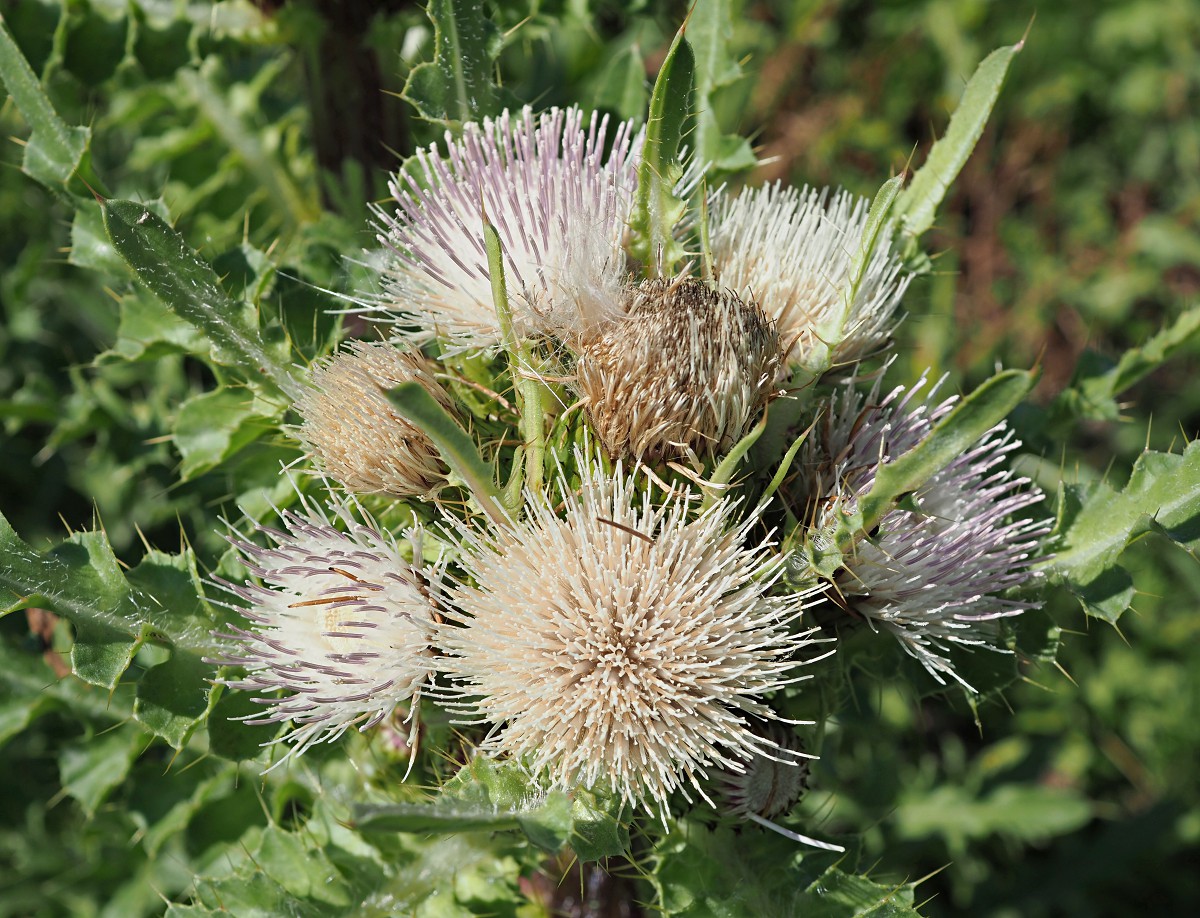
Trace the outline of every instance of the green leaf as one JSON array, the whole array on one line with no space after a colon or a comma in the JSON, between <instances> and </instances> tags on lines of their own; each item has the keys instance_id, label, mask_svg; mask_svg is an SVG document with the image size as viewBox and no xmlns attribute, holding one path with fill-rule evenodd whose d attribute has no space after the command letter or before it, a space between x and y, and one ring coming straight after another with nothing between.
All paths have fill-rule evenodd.
<instances>
[{"instance_id":1,"label":"green leaf","mask_svg":"<svg viewBox=\"0 0 1200 918\"><path fill-rule=\"evenodd\" d=\"M207 708L207 687L205 680L212 675L213 667L191 654L174 654L169 660L152 668L139 680L133 714L137 720L176 749L182 748L199 724Z\"/></svg>"},{"instance_id":2,"label":"green leaf","mask_svg":"<svg viewBox=\"0 0 1200 918\"><path fill-rule=\"evenodd\" d=\"M520 827L521 815L527 815L540 804L538 790L515 765L500 765L484 757L477 756L461 768L454 778L444 785L433 802L417 804L367 805L355 807L354 824L362 832L381 832L455 833L469 831L514 829Z\"/></svg>"},{"instance_id":3,"label":"green leaf","mask_svg":"<svg viewBox=\"0 0 1200 918\"><path fill-rule=\"evenodd\" d=\"M89 154L90 129L67 125L58 115L36 76L24 58L2 18L0 18L0 79L31 129L31 135L25 146L23 169L27 174L53 192L66 193L73 197L87 194L87 189L73 178L81 175L96 191L103 191L103 187L91 170Z\"/></svg>"},{"instance_id":4,"label":"green leaf","mask_svg":"<svg viewBox=\"0 0 1200 918\"><path fill-rule=\"evenodd\" d=\"M749 828L737 834L730 828L708 829L694 823L679 823L655 846L652 882L657 889L664 915L691 918L740 918L744 916L820 916L824 918L856 918L860 916L914 918L912 885L884 886L863 877L849 875L831 865L835 855L814 852L773 833Z\"/></svg>"},{"instance_id":5,"label":"green leaf","mask_svg":"<svg viewBox=\"0 0 1200 918\"><path fill-rule=\"evenodd\" d=\"M207 630L195 616L177 612L197 603L194 564L189 552L181 556L168 556L154 552L126 578L103 532L76 533L47 554L38 553L20 539L0 514L0 583L9 594L19 598L1 611L5 614L37 604L67 617L76 629L76 641L72 653L77 675L94 684L112 689L128 665L139 644L149 636L161 636L173 644L176 650L198 656L211 645ZM154 586L154 595L139 587L143 585Z\"/></svg>"},{"instance_id":6,"label":"green leaf","mask_svg":"<svg viewBox=\"0 0 1200 918\"><path fill-rule=\"evenodd\" d=\"M844 337L845 317L858 296L861 285L866 276L876 249L885 228L892 219L892 211L901 192L905 176L901 174L890 179L882 185L872 201L858 250L850 272L850 286L843 295L844 305L844 314L841 331Z\"/></svg>"},{"instance_id":7,"label":"green leaf","mask_svg":"<svg viewBox=\"0 0 1200 918\"><path fill-rule=\"evenodd\" d=\"M204 358L210 354L210 345L202 332L172 311L160 300L144 288L134 287L119 298L120 316L116 341L110 349L96 358L99 365L115 361L157 360L166 355L180 353L195 355Z\"/></svg>"},{"instance_id":8,"label":"green leaf","mask_svg":"<svg viewBox=\"0 0 1200 918\"><path fill-rule=\"evenodd\" d=\"M263 830L260 843L254 855L254 860L268 877L295 898L341 906L350 905L345 883L336 867L331 863L321 848L314 846L299 834L288 832L276 826L269 826Z\"/></svg>"},{"instance_id":9,"label":"green leaf","mask_svg":"<svg viewBox=\"0 0 1200 918\"><path fill-rule=\"evenodd\" d=\"M919 839L934 835L944 836L953 854L963 853L969 840L992 837L999 833L1024 842L1041 842L1051 837L1072 832L1092 820L1091 806L1075 789L1035 785L1003 784L990 793L982 796L977 788L964 788L952 783L946 783L901 801L894 815L897 829L903 839Z\"/></svg>"},{"instance_id":10,"label":"green leaf","mask_svg":"<svg viewBox=\"0 0 1200 918\"><path fill-rule=\"evenodd\" d=\"M1116 401L1119 395L1168 361L1193 347L1200 338L1200 306L1183 313L1169 326L1161 330L1139 347L1134 347L1125 352L1115 365L1090 352L1085 352L1070 387L1060 394L1052 410L1054 414L1084 419L1113 421L1120 417L1120 408Z\"/></svg>"},{"instance_id":11,"label":"green leaf","mask_svg":"<svg viewBox=\"0 0 1200 918\"><path fill-rule=\"evenodd\" d=\"M674 193L674 187L682 173L679 155L685 121L690 109L694 64L691 47L685 39L684 26L676 35L659 72L651 97L634 207L630 222L631 233L630 252L652 273L673 274L672 266L685 255L684 249L674 235L674 228L685 212L685 204Z\"/></svg>"},{"instance_id":12,"label":"green leaf","mask_svg":"<svg viewBox=\"0 0 1200 918\"><path fill-rule=\"evenodd\" d=\"M757 161L749 142L739 135L726 135L721 130L714 113L714 94L722 87L732 85L742 77L742 69L733 55L729 38L733 28L731 0L697 0L691 9L686 25L686 37L694 58L695 84L694 95L695 127L689 138L693 147L692 156L711 170L730 172L752 168Z\"/></svg>"},{"instance_id":13,"label":"green leaf","mask_svg":"<svg viewBox=\"0 0 1200 918\"><path fill-rule=\"evenodd\" d=\"M595 861L620 855L626 855L632 850L629 829L615 801L583 788L578 788L571 794L571 825L569 843L580 861Z\"/></svg>"},{"instance_id":14,"label":"green leaf","mask_svg":"<svg viewBox=\"0 0 1200 918\"><path fill-rule=\"evenodd\" d=\"M993 51L978 67L965 88L958 106L951 118L946 134L934 144L926 162L916 173L912 182L898 200L896 210L902 221L904 234L915 240L933 225L937 209L949 187L965 164L983 131L1002 86L1010 63L1023 46L1024 41Z\"/></svg>"},{"instance_id":15,"label":"green leaf","mask_svg":"<svg viewBox=\"0 0 1200 918\"><path fill-rule=\"evenodd\" d=\"M186 782L175 771L163 776L170 781L173 800L177 801L165 812L160 815L145 812L138 803L133 805L132 810L143 815L150 824L140 842L150 857L154 858L170 839L186 829L195 815L204 807L225 799L231 794L236 786L238 775L236 766L226 764L215 773L197 782L192 790L180 799L179 795Z\"/></svg>"},{"instance_id":16,"label":"green leaf","mask_svg":"<svg viewBox=\"0 0 1200 918\"><path fill-rule=\"evenodd\" d=\"M596 109L613 111L621 119L640 119L645 112L648 95L646 80L646 66L638 41L631 41L627 46L619 49L599 74L589 93Z\"/></svg>"},{"instance_id":17,"label":"green leaf","mask_svg":"<svg viewBox=\"0 0 1200 918\"><path fill-rule=\"evenodd\" d=\"M1146 451L1137 459L1127 485L1119 492L1103 481L1073 488L1061 501L1058 528L1061 548L1041 566L1067 583L1089 614L1113 622L1121 615L1133 597L1132 579L1117 563L1129 543L1151 531L1165 536L1195 554L1200 547L1200 442L1191 442L1180 455Z\"/></svg>"},{"instance_id":18,"label":"green leaf","mask_svg":"<svg viewBox=\"0 0 1200 918\"><path fill-rule=\"evenodd\" d=\"M71 229L71 248L69 259L71 264L115 277L127 277L129 271L128 266L113 247L104 228L102 207L98 204L90 202L76 210Z\"/></svg>"},{"instance_id":19,"label":"green leaf","mask_svg":"<svg viewBox=\"0 0 1200 918\"><path fill-rule=\"evenodd\" d=\"M387 395L392 405L400 415L424 432L437 447L442 458L458 478L465 483L478 503L493 521L502 522L507 519L499 503L499 492L495 484L495 471L479 454L474 442L423 386L416 382L407 382L388 390Z\"/></svg>"},{"instance_id":20,"label":"green leaf","mask_svg":"<svg viewBox=\"0 0 1200 918\"><path fill-rule=\"evenodd\" d=\"M59 757L61 779L64 790L79 802L88 816L93 816L97 808L111 792L123 782L145 739L138 733L121 727L102 734L88 736L74 745L64 748Z\"/></svg>"},{"instance_id":21,"label":"green leaf","mask_svg":"<svg viewBox=\"0 0 1200 918\"><path fill-rule=\"evenodd\" d=\"M885 238L884 230L892 224L894 207L903 185L904 175L900 174L884 183L873 198L861 240L849 274L849 284L842 290L840 311L816 329L817 344L808 351L801 367L795 371L791 386L803 388L821 377L833 367L833 355L851 330L847 326L862 283L866 276L881 238Z\"/></svg>"},{"instance_id":22,"label":"green leaf","mask_svg":"<svg viewBox=\"0 0 1200 918\"><path fill-rule=\"evenodd\" d=\"M180 408L175 424L174 441L183 459L180 471L181 480L187 481L217 466L242 449L262 438L265 431L276 429L280 408L265 403L245 388L222 387L190 398Z\"/></svg>"},{"instance_id":23,"label":"green leaf","mask_svg":"<svg viewBox=\"0 0 1200 918\"><path fill-rule=\"evenodd\" d=\"M859 502L863 531L872 530L900 498L915 491L977 442L1016 407L1032 387L1035 379L1029 371L1007 370L996 374L959 402L948 415L937 424L926 438L906 453L892 461L879 465L871 490Z\"/></svg>"},{"instance_id":24,"label":"green leaf","mask_svg":"<svg viewBox=\"0 0 1200 918\"><path fill-rule=\"evenodd\" d=\"M296 386L284 365L269 353L259 333L252 308L232 301L224 292L212 268L188 247L183 237L146 206L129 201L111 200L105 203L104 219L106 231L116 250L145 285L175 313L202 331L213 345L213 360L237 371L241 378L256 388L264 386L277 393L290 393Z\"/></svg>"},{"instance_id":25,"label":"green leaf","mask_svg":"<svg viewBox=\"0 0 1200 918\"><path fill-rule=\"evenodd\" d=\"M429 0L427 14L434 26L434 60L417 65L411 72L401 95L427 120L460 124L499 114L505 106L503 96L493 78L495 59L501 48L501 36L497 27L487 16L481 0Z\"/></svg>"},{"instance_id":26,"label":"green leaf","mask_svg":"<svg viewBox=\"0 0 1200 918\"><path fill-rule=\"evenodd\" d=\"M279 734L280 728L278 724L248 724L241 719L263 714L263 707L252 700L253 696L245 692L222 690L207 718L207 726L211 751L216 755L235 761L260 759L264 754L263 744L269 743Z\"/></svg>"},{"instance_id":27,"label":"green leaf","mask_svg":"<svg viewBox=\"0 0 1200 918\"><path fill-rule=\"evenodd\" d=\"M80 620L75 629L75 639L71 651L71 663L74 674L87 683L109 689L114 688L128 669L142 642L140 636L132 639L126 631L103 624L102 622Z\"/></svg>"},{"instance_id":28,"label":"green leaf","mask_svg":"<svg viewBox=\"0 0 1200 918\"><path fill-rule=\"evenodd\" d=\"M203 599L203 590L194 552L188 549L176 554L169 554L150 548L138 564L127 573L128 583L149 599L151 606L148 621L155 635L164 637L178 648L208 653L212 647L211 631L220 621Z\"/></svg>"},{"instance_id":29,"label":"green leaf","mask_svg":"<svg viewBox=\"0 0 1200 918\"><path fill-rule=\"evenodd\" d=\"M72 716L82 721L107 725L128 720L132 715L124 693L101 692L73 677L59 678L38 655L19 651L0 640L0 703L0 746L46 712L57 710L70 711Z\"/></svg>"},{"instance_id":30,"label":"green leaf","mask_svg":"<svg viewBox=\"0 0 1200 918\"><path fill-rule=\"evenodd\" d=\"M448 834L477 831L498 831L520 829L533 844L554 854L570 843L581 860L593 860L629 851L628 831L618 820L612 804L593 791L581 789L569 796L561 791L544 792L517 764L500 764L478 755L442 788L434 802L423 804L364 805L355 808L354 824L362 832L394 832Z\"/></svg>"}]
</instances>

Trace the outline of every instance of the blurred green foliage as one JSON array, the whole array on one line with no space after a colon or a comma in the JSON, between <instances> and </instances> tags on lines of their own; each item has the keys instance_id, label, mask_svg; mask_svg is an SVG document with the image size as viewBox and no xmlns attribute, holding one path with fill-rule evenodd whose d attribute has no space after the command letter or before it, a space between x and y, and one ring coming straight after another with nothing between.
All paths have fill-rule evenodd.
<instances>
[{"instance_id":1,"label":"blurred green foliage","mask_svg":"<svg viewBox=\"0 0 1200 918\"><path fill-rule=\"evenodd\" d=\"M1122 488L1143 446L1177 450L1200 429L1196 336L1180 333L1169 363L1137 379L1113 411L1055 413L1063 392L1094 395L1123 353L1176 321L1200 293L1200 0L1106 0L1041 7L974 0L728 1L733 24L707 95L718 128L750 136L762 162L748 180L843 185L863 195L925 154L982 56L1029 33L983 139L939 214L931 239L934 271L910 291L895 376L912 381L928 366L967 390L1004 365L1043 368L1042 382L1017 424L1032 453L1026 471L1054 496L1060 476ZM1193 854L1200 842L1200 614L1200 573L1192 556L1150 533L1124 555L1137 598L1116 629L1089 618L1065 595L1046 614L1064 633L1058 668L1030 663L1004 698L972 706L903 689L866 670L851 674L855 703L830 727L804 810L829 833L867 827L856 858L884 888L916 880L923 914L996 916L1186 914L1200 906ZM343 294L367 287L373 238L367 205L386 196L386 170L442 132L400 98L415 66L437 60L433 29L421 8L402 3L193 3L9 0L2 15L66 122L91 127L93 161L111 196L151 202L216 269L227 294L257 306L270 344L287 340L304 360L324 352L340 333ZM362 836L343 826L350 803L392 803L404 764L352 736L349 762L317 749L303 765L262 778L252 758L262 737L226 718L249 712L243 698L222 696L205 735L175 734L169 693L124 679L109 692L60 673L68 629L32 612L0 620L0 915L122 915L167 913L320 914L366 900L368 914L539 914L529 881L545 854L526 838ZM259 435L279 423L280 407L253 403L208 355L208 344L139 286L105 240L99 211L48 193L20 171L21 145L0 151L0 444L0 510L37 550L99 520L118 559L136 566L147 543L173 552L190 543L203 574L223 563L217 519L261 516L289 499L279 468L300 454L287 438ZM493 24L479 40L497 54L505 99L542 107L576 101L639 117L684 3L489 3ZM708 869L708 827L691 826L701 841L672 863L670 836L608 890L632 900L650 895L637 876L661 859L656 888L679 914L737 914L749 905L715 879L706 899L682 902L681 871ZM137 677L179 662L148 640L130 648ZM750 877L783 840L760 838L741 851ZM448 780L455 763L441 763L403 791L419 804L420 784ZM0 110L2 134L26 139L28 128L11 104ZM852 903L858 878L833 875L832 885ZM742 147L719 148L731 170L746 160ZM382 861L405 881L377 887ZM806 859L794 882L813 882L813 861Z\"/></svg>"}]
</instances>

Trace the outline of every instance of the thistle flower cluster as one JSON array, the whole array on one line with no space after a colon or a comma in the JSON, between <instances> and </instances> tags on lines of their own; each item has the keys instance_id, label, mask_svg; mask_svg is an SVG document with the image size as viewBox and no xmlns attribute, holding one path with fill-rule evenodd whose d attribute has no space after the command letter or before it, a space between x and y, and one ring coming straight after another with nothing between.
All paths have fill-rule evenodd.
<instances>
[{"instance_id":1,"label":"thistle flower cluster","mask_svg":"<svg viewBox=\"0 0 1200 918\"><path fill-rule=\"evenodd\" d=\"M621 802L667 815L671 799L718 796L732 814L764 824L790 810L807 782L806 756L782 711L835 646L815 637L806 609L836 600L849 617L891 634L937 678L959 680L948 652L953 645L1000 648L996 621L1030 607L1007 593L1029 581L1042 524L1019 518L1041 495L999 467L1017 443L999 427L936 474L860 539L831 580L804 589L784 582L785 545L857 505L883 466L919 444L952 409L953 402L917 404L915 390L860 394L853 379L836 381L843 366L886 349L909 278L885 239L864 252L868 204L844 192L782 189L717 193L676 234L709 240L695 260L705 272L663 263L651 271L628 255L643 138L633 127L571 109L486 120L421 153L392 187L394 203L378 213L379 238L388 256L382 296L362 307L394 331L387 342L357 342L311 368L295 431L317 468L333 481L329 508L285 512L283 530L261 529L269 545L231 539L255 580L226 587L244 604L248 625L227 631L221 663L243 667L224 684L256 693L267 721L289 721L294 752L398 714L415 728L418 702L438 704L463 726L481 724L478 751L518 762L549 788L606 787ZM735 487L721 460L742 455L776 398L805 399L800 424L818 419L790 477L777 473L782 456L767 457ZM503 490L464 473L460 444L414 422L384 394L401 383L417 383L441 413L512 479ZM400 498L432 524L392 535L340 490ZM786 480L782 506L801 509L794 519L760 495L770 479ZM499 235L503 281L494 276L486 226ZM810 391L788 391L796 378L820 383ZM561 446L546 457L548 423ZM450 394L470 389L473 405Z\"/></svg>"}]
</instances>

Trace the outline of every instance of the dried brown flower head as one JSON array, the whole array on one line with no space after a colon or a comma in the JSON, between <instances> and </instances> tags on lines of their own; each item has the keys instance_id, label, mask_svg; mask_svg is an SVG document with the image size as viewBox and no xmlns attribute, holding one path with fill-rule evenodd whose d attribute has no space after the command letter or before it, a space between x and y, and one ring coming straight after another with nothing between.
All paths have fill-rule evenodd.
<instances>
[{"instance_id":1,"label":"dried brown flower head","mask_svg":"<svg viewBox=\"0 0 1200 918\"><path fill-rule=\"evenodd\" d=\"M781 343L774 325L754 302L746 301L730 291L719 291L694 278L648 280L629 291L626 316L582 344L576 367L577 385L593 428L610 455L653 463L694 453L708 455L725 453L746 431L773 393L781 364Z\"/></svg>"},{"instance_id":2,"label":"dried brown flower head","mask_svg":"<svg viewBox=\"0 0 1200 918\"><path fill-rule=\"evenodd\" d=\"M310 385L294 405L304 421L296 433L327 474L351 491L363 493L383 492L397 496L428 495L444 484L446 472L436 449L426 435L399 415L386 398L386 390L404 382L417 381L448 410L452 410L448 395L435 379L424 357L401 350L390 344L353 341L346 349L310 369Z\"/></svg>"}]
</instances>

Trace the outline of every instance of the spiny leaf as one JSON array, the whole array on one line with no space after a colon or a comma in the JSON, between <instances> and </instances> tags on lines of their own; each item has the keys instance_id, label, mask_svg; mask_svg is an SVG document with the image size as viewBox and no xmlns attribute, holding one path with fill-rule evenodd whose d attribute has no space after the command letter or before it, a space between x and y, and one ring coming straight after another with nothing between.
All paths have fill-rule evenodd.
<instances>
[{"instance_id":1,"label":"spiny leaf","mask_svg":"<svg viewBox=\"0 0 1200 918\"><path fill-rule=\"evenodd\" d=\"M913 492L983 437L985 433L1005 418L1020 402L1033 386L1035 376L1028 371L1009 370L998 373L960 401L946 417L942 419L918 445L893 461L879 465L871 490L858 502L864 531L873 529L902 496Z\"/></svg>"},{"instance_id":2,"label":"spiny leaf","mask_svg":"<svg viewBox=\"0 0 1200 918\"><path fill-rule=\"evenodd\" d=\"M258 331L253 308L234 302L225 294L212 268L188 247L182 236L145 205L129 201L110 200L104 203L104 226L115 248L145 286L178 315L202 331L213 345L213 360L237 371L243 381L274 393L289 393L296 385L280 360L269 353Z\"/></svg>"},{"instance_id":3,"label":"spiny leaf","mask_svg":"<svg viewBox=\"0 0 1200 918\"><path fill-rule=\"evenodd\" d=\"M692 154L697 162L705 164L709 169L727 172L752 168L757 162L748 140L736 134L727 135L722 132L714 111L714 95L719 88L735 83L742 75L742 70L732 53L729 36L733 29L731 0L697 0L692 7L687 24L686 37L694 55L695 85L694 98L695 128L691 135Z\"/></svg>"},{"instance_id":4,"label":"spiny leaf","mask_svg":"<svg viewBox=\"0 0 1200 918\"><path fill-rule=\"evenodd\" d=\"M355 827L364 832L394 832L446 834L475 831L498 831L520 829L537 846L549 852L557 852L570 843L579 857L588 861L629 851L629 834L599 795L582 789L572 798L560 791L545 792L515 764L499 764L482 757L476 757L442 788L436 800L426 803L358 806L355 810Z\"/></svg>"},{"instance_id":5,"label":"spiny leaf","mask_svg":"<svg viewBox=\"0 0 1200 918\"><path fill-rule=\"evenodd\" d=\"M174 441L183 459L180 471L181 480L189 480L213 468L262 437L264 430L273 429L280 413L279 407L264 403L245 388L223 387L191 397L181 405L175 422Z\"/></svg>"},{"instance_id":6,"label":"spiny leaf","mask_svg":"<svg viewBox=\"0 0 1200 918\"><path fill-rule=\"evenodd\" d=\"M73 655L77 676L111 690L128 666L140 643L152 637L162 637L173 645L174 653L198 657L208 646L207 630L192 615L174 616L176 610L198 605L198 590L190 573L180 578L163 579L157 562L152 559L149 567L136 569L129 575L147 583L159 583L163 589L151 595L124 575L103 532L76 533L47 554L39 553L22 541L0 514L0 584L17 600L1 610L5 613L35 605L46 607L70 619L77 633ZM189 555L173 557L182 565L194 573L194 564ZM157 559L172 557L151 553Z\"/></svg>"},{"instance_id":7,"label":"spiny leaf","mask_svg":"<svg viewBox=\"0 0 1200 918\"><path fill-rule=\"evenodd\" d=\"M1192 348L1200 337L1200 306L1183 313L1171 324L1154 335L1142 345L1128 349L1115 364L1103 360L1097 355L1085 353L1071 385L1056 400L1052 413L1059 417L1082 418L1093 420L1117 420L1121 411L1116 401L1119 395L1171 359Z\"/></svg>"},{"instance_id":8,"label":"spiny leaf","mask_svg":"<svg viewBox=\"0 0 1200 918\"><path fill-rule=\"evenodd\" d=\"M654 848L654 868L651 880L658 892L663 914L683 918L709 918L713 916L774 915L820 916L824 918L857 918L861 916L915 918L912 884L882 885L844 872L831 865L836 855L810 852L773 833L749 828L735 837L731 828L707 829L693 822L676 825Z\"/></svg>"},{"instance_id":9,"label":"spiny leaf","mask_svg":"<svg viewBox=\"0 0 1200 918\"><path fill-rule=\"evenodd\" d=\"M634 207L630 222L631 233L630 252L654 275L660 270L669 275L674 264L684 256L683 248L674 236L674 228L684 214L685 205L674 193L674 187L682 173L679 156L684 126L690 107L694 68L691 46L684 39L685 33L682 27L675 37L659 72L651 98Z\"/></svg>"},{"instance_id":10,"label":"spiny leaf","mask_svg":"<svg viewBox=\"0 0 1200 918\"><path fill-rule=\"evenodd\" d=\"M96 736L88 736L74 744L63 749L59 758L60 771L63 788L80 803L87 815L91 816L112 791L124 781L131 765L145 743L145 737L137 731L121 727Z\"/></svg>"},{"instance_id":11,"label":"spiny leaf","mask_svg":"<svg viewBox=\"0 0 1200 918\"><path fill-rule=\"evenodd\" d=\"M499 114L505 106L502 95L493 78L495 59L501 48L501 38L498 27L487 17L482 0L430 0L426 12L434 26L434 59L412 69L402 94L425 119L460 124Z\"/></svg>"},{"instance_id":12,"label":"spiny leaf","mask_svg":"<svg viewBox=\"0 0 1200 918\"><path fill-rule=\"evenodd\" d=\"M1061 499L1058 530L1061 535L1060 549L1042 566L1065 581L1076 594L1090 615L1114 622L1127 607L1134 593L1131 578L1117 563L1125 548L1134 540L1152 531L1161 534L1195 553L1200 547L1200 442L1193 441L1179 455L1145 451L1136 462L1127 485L1119 492L1103 481L1072 489Z\"/></svg>"},{"instance_id":13,"label":"spiny leaf","mask_svg":"<svg viewBox=\"0 0 1200 918\"><path fill-rule=\"evenodd\" d=\"M87 194L87 188L75 177L80 176L94 189L102 191L103 187L91 169L89 152L90 132L88 128L68 125L62 120L15 42L4 21L0 17L0 78L31 129L31 135L25 146L23 169L28 175L52 191L75 199L78 205L81 196Z\"/></svg>"},{"instance_id":14,"label":"spiny leaf","mask_svg":"<svg viewBox=\"0 0 1200 918\"><path fill-rule=\"evenodd\" d=\"M958 106L951 118L946 134L933 145L926 163L916 172L912 182L898 200L896 210L902 220L904 234L914 240L932 226L937 210L948 188L961 171L983 131L1002 86L1010 63L1023 46L1022 42L993 51L978 67L965 88Z\"/></svg>"}]
</instances>

